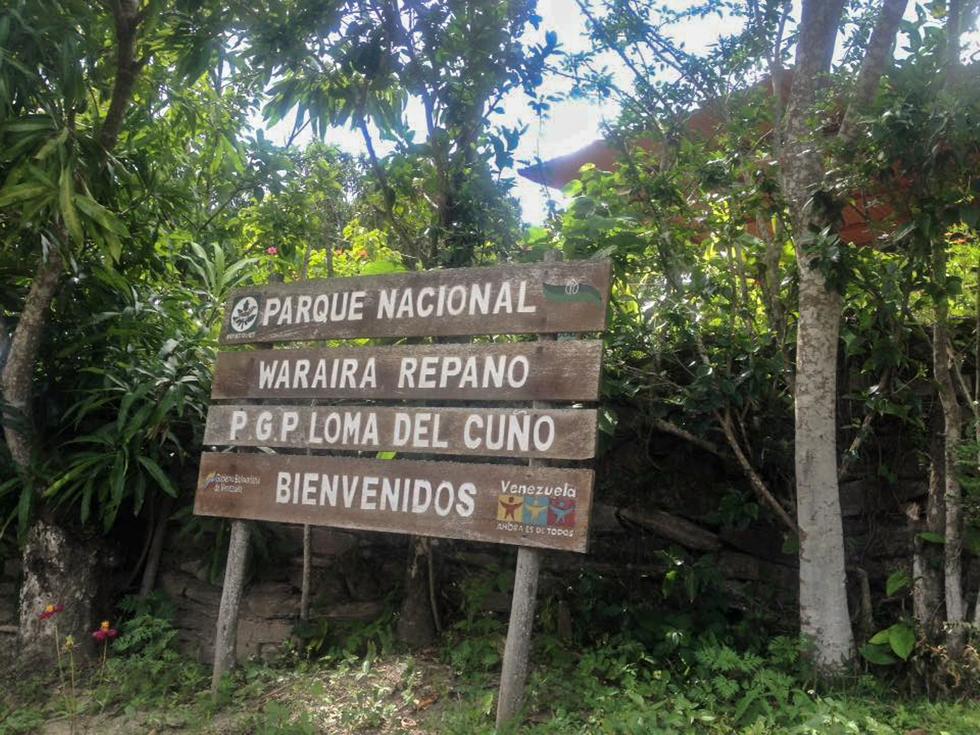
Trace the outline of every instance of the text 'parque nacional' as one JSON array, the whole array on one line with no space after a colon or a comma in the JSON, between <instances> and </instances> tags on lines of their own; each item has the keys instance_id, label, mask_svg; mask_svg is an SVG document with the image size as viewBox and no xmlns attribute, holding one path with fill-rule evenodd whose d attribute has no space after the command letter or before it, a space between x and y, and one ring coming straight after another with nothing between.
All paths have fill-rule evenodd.
<instances>
[{"instance_id":1,"label":"text 'parque nacional'","mask_svg":"<svg viewBox=\"0 0 980 735\"><path fill-rule=\"evenodd\" d=\"M610 268L609 261L582 261L578 262L404 273L386 276L330 279L236 291L229 302L221 338L223 343L350 338L355 337L460 335L502 333L532 333L600 330L604 327Z\"/></svg>"}]
</instances>

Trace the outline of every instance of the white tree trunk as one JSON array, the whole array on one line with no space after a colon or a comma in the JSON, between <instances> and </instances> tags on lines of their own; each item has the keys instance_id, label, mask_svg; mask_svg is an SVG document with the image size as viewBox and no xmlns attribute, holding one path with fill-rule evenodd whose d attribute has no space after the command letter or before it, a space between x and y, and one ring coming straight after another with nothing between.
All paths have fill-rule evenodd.
<instances>
[{"instance_id":1,"label":"white tree trunk","mask_svg":"<svg viewBox=\"0 0 980 735\"><path fill-rule=\"evenodd\" d=\"M948 345L948 300L944 294L937 299L933 341L933 370L942 408L944 423L944 490L945 524L944 566L946 619L950 630L947 640L951 655L957 656L961 653L965 634L962 623L967 618L962 587L962 550L961 489L957 474L957 453L961 438L961 412L951 372ZM946 288L947 278L945 242L935 242L933 246L933 283L942 290Z\"/></svg>"},{"instance_id":2,"label":"white tree trunk","mask_svg":"<svg viewBox=\"0 0 980 735\"><path fill-rule=\"evenodd\" d=\"M932 639L939 625L945 618L941 556L941 549L935 544L916 537L913 542L913 615L919 626ZM913 518L912 529L917 532L924 530L939 534L944 534L945 514L944 502L945 488L945 445L942 428L944 420L940 412L929 419L928 428L931 434L928 453L930 470L925 522Z\"/></svg>"},{"instance_id":3,"label":"white tree trunk","mask_svg":"<svg viewBox=\"0 0 980 735\"><path fill-rule=\"evenodd\" d=\"M800 608L801 632L816 641L815 663L824 670L840 669L853 656L854 644L847 600L844 543L839 493L836 442L836 393L837 355L841 300L839 294L829 289L825 279L806 255L800 252L800 316L798 328L795 409L795 460L797 499L797 518L800 529Z\"/></svg>"}]
</instances>

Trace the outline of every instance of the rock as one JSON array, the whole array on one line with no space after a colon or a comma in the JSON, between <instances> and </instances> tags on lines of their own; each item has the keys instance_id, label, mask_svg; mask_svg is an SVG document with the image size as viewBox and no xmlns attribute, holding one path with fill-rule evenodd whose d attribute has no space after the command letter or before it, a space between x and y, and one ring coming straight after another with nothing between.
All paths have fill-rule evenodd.
<instances>
[{"instance_id":1,"label":"rock","mask_svg":"<svg viewBox=\"0 0 980 735\"><path fill-rule=\"evenodd\" d=\"M248 586L245 590L243 598L243 613L258 618L272 619L297 617L300 597L298 590L286 583L261 583Z\"/></svg>"},{"instance_id":2,"label":"rock","mask_svg":"<svg viewBox=\"0 0 980 735\"><path fill-rule=\"evenodd\" d=\"M182 571L205 583L209 582L209 570L207 564L202 560L189 560L180 564L178 568Z\"/></svg>"},{"instance_id":3,"label":"rock","mask_svg":"<svg viewBox=\"0 0 980 735\"><path fill-rule=\"evenodd\" d=\"M365 601L361 602L353 602L331 605L315 616L334 621L352 621L369 622L378 618L384 610L384 605L379 601Z\"/></svg>"}]
</instances>

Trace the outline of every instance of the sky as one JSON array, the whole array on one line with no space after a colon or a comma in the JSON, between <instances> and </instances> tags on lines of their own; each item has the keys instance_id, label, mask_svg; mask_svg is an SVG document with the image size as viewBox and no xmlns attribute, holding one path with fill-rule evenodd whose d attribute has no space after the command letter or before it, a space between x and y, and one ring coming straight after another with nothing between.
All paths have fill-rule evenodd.
<instances>
[{"instance_id":1,"label":"sky","mask_svg":"<svg viewBox=\"0 0 980 735\"><path fill-rule=\"evenodd\" d=\"M546 117L540 119L529 107L523 91L516 91L503 101L504 114L497 118L511 127L518 122L529 125L522 137L515 158L518 168L539 159L545 160L573 152L603 137L603 123L615 120L619 108L614 100L577 99L567 98L553 104ZM575 0L538 0L538 13L542 18L539 31L528 33L527 40L543 42L544 33L550 29L557 33L562 50L571 53L587 48L584 18ZM549 198L562 207L567 201L560 191L546 189L519 176L514 171L515 185L514 194L520 203L524 220L531 224L540 224L545 218ZM712 46L722 34L730 35L738 30L729 19L714 16L690 21L680 31L688 51L699 52ZM326 136L325 141L353 153L365 153L360 134L348 128L333 128ZM425 129L421 105L411 102L405 112L408 124L421 132ZM289 117L267 131L267 135L276 142L283 143L293 128ZM566 92L568 82L552 77L546 78L540 89L542 95ZM614 74L628 80L628 74L616 55L610 55L604 62ZM964 36L968 56L980 46L980 33L975 31ZM390 151L391 146L383 141L375 145L380 155ZM302 146L311 136L308 129L295 141ZM914 1L909 3L906 17L914 18ZM687 0L666 0L673 5L688 5ZM798 17L799 0L795 0L793 16ZM259 117L255 124L262 125Z\"/></svg>"}]
</instances>

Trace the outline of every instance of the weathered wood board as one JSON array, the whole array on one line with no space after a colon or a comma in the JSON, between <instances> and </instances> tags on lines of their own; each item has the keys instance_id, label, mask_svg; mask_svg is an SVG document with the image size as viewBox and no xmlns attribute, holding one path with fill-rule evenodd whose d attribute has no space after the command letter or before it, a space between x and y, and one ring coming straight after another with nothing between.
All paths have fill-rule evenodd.
<instances>
[{"instance_id":1,"label":"weathered wood board","mask_svg":"<svg viewBox=\"0 0 980 735\"><path fill-rule=\"evenodd\" d=\"M283 406L215 405L209 409L204 441L207 446L224 446L412 452L416 453L573 459L588 459L595 455L597 411L589 409L554 409L540 410L518 409L371 407L359 406Z\"/></svg>"},{"instance_id":2,"label":"weathered wood board","mask_svg":"<svg viewBox=\"0 0 980 735\"><path fill-rule=\"evenodd\" d=\"M264 350L219 353L212 390L213 399L246 398L280 399L293 398L348 398L362 400L405 399L512 401L535 400L568 401L592 401L598 399L602 343L597 340L574 340L550 342L523 342L479 345L455 344L320 349Z\"/></svg>"},{"instance_id":3,"label":"weathered wood board","mask_svg":"<svg viewBox=\"0 0 980 735\"><path fill-rule=\"evenodd\" d=\"M608 259L562 263L456 269L349 278L333 278L234 291L229 300L221 336L222 344L370 337L546 333L596 331L604 330L612 267Z\"/></svg>"},{"instance_id":4,"label":"weathered wood board","mask_svg":"<svg viewBox=\"0 0 980 735\"><path fill-rule=\"evenodd\" d=\"M377 460L331 457L217 453L203 453L193 512L200 515L328 526L510 544L586 552L593 478L592 470L428 461Z\"/></svg>"}]
</instances>

